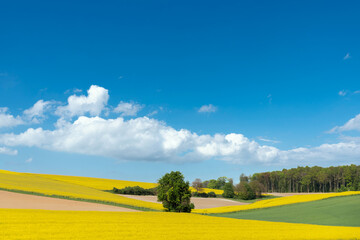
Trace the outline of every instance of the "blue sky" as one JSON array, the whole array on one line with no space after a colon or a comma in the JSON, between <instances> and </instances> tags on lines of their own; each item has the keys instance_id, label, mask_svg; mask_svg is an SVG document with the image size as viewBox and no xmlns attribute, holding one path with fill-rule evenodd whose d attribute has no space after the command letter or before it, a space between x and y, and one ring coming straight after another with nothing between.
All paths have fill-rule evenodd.
<instances>
[{"instance_id":1,"label":"blue sky","mask_svg":"<svg viewBox=\"0 0 360 240\"><path fill-rule=\"evenodd\" d=\"M248 174L303 165L317 165L324 166L355 163L359 165L360 153L360 91L360 28L359 3L355 1L296 1L227 1L221 3L217 1L108 1L104 3L93 1L31 1L1 2L0 15L1 36L0 43L0 169L34 172L91 176L143 181L155 181L164 173L173 170L181 170L189 181L197 177L205 179L227 176L237 180L241 172Z\"/></svg>"}]
</instances>

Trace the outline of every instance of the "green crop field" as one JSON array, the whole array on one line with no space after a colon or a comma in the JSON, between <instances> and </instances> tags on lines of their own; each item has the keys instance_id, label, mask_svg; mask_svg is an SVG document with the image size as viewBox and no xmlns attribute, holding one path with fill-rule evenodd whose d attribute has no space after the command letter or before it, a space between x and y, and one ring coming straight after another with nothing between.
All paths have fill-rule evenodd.
<instances>
[{"instance_id":1,"label":"green crop field","mask_svg":"<svg viewBox=\"0 0 360 240\"><path fill-rule=\"evenodd\" d=\"M242 211L234 213L214 214L213 216L225 217L241 219L261 220L268 221L296 223L301 223L338 226L349 226L360 227L360 198L359 194L354 196L349 196L332 198L311 202L294 204L290 205L275 207L264 209Z\"/></svg>"}]
</instances>

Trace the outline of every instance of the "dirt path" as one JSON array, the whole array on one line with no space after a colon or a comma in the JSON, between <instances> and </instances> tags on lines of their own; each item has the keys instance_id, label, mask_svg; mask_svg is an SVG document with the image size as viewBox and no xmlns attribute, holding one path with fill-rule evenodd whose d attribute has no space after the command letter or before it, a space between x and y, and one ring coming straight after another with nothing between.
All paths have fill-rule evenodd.
<instances>
[{"instance_id":1,"label":"dirt path","mask_svg":"<svg viewBox=\"0 0 360 240\"><path fill-rule=\"evenodd\" d=\"M119 207L107 205L78 201L62 199L24 194L5 191L0 190L0 208L17 209L32 209L55 210L62 210L85 211L108 211L131 212L136 212L137 210L130 209Z\"/></svg>"},{"instance_id":2,"label":"dirt path","mask_svg":"<svg viewBox=\"0 0 360 240\"><path fill-rule=\"evenodd\" d=\"M204 198L192 197L190 202L194 203L196 209L212 208L217 207L228 206L241 205L245 205L249 203L244 203L230 200L221 198ZM122 196L134 199L150 202L158 203L157 200L157 196L145 196L129 195L119 194Z\"/></svg>"}]
</instances>

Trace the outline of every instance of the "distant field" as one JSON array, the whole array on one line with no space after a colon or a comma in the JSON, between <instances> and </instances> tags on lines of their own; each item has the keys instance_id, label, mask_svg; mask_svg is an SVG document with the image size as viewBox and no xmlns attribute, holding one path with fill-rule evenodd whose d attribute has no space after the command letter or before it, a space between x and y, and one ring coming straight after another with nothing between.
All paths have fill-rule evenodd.
<instances>
[{"instance_id":1,"label":"distant field","mask_svg":"<svg viewBox=\"0 0 360 240\"><path fill-rule=\"evenodd\" d=\"M229 206L212 208L204 209L194 209L193 212L196 213L207 214L228 213L249 210L254 209L258 209L274 207L293 204L316 201L329 198L335 197L355 195L359 195L360 191L347 191L349 192L333 193L311 194L297 195L285 197L275 198L258 201L251 204L246 205L234 206Z\"/></svg>"},{"instance_id":2,"label":"distant field","mask_svg":"<svg viewBox=\"0 0 360 240\"><path fill-rule=\"evenodd\" d=\"M40 174L26 173L29 175L42 177L51 179L80 185L93 188L100 190L112 190L114 186L119 189L124 188L128 186L139 186L146 189L154 188L159 184L153 183L142 182L132 181L119 180L99 178L85 177L72 176L56 175L44 174ZM215 192L215 194L222 194L223 190L203 188L200 192ZM190 187L190 191L196 191L194 188Z\"/></svg>"},{"instance_id":3,"label":"distant field","mask_svg":"<svg viewBox=\"0 0 360 240\"><path fill-rule=\"evenodd\" d=\"M139 209L140 210L163 210L162 204L156 203L152 203L131 199L103 191L93 188L67 182L52 179L31 174L27 174L0 170L0 189L13 191L16 192L26 193L62 198L102 203L119 206Z\"/></svg>"},{"instance_id":4,"label":"distant field","mask_svg":"<svg viewBox=\"0 0 360 240\"><path fill-rule=\"evenodd\" d=\"M316 224L338 226L347 226L360 227L360 195L355 195L353 196L339 197L326 199L312 202L301 203L290 205L261 209L236 212L237 213L217 214L214 216L242 219L248 219L270 221L282 222L299 223Z\"/></svg>"},{"instance_id":5,"label":"distant field","mask_svg":"<svg viewBox=\"0 0 360 240\"><path fill-rule=\"evenodd\" d=\"M171 239L175 240L200 239L284 239L355 239L360 236L360 228L346 227L321 226L317 225L284 223L224 218L182 213L148 212L137 212L133 213L117 212L86 212L64 211L29 210L14 210L0 209L0 215L1 235L5 240L48 239L54 240L65 239L90 240L95 239L109 240L118 239L126 240L131 239L144 239L148 240L155 239Z\"/></svg>"}]
</instances>

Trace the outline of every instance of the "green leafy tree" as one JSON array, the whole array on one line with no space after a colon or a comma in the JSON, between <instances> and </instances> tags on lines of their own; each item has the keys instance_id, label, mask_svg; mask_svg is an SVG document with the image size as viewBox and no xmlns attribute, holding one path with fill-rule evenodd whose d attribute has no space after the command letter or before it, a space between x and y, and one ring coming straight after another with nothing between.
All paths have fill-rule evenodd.
<instances>
[{"instance_id":1,"label":"green leafy tree","mask_svg":"<svg viewBox=\"0 0 360 240\"><path fill-rule=\"evenodd\" d=\"M194 204L190 203L191 193L189 189L189 182L184 182L184 177L179 171L173 172L165 174L162 178L158 180L159 185L157 190L158 192L158 201L161 201L166 211L175 212L190 212L194 208Z\"/></svg>"},{"instance_id":2,"label":"green leafy tree","mask_svg":"<svg viewBox=\"0 0 360 240\"><path fill-rule=\"evenodd\" d=\"M223 192L222 196L226 198L233 198L235 195L233 186L232 182L229 182L225 183L223 190L225 191Z\"/></svg>"}]
</instances>

